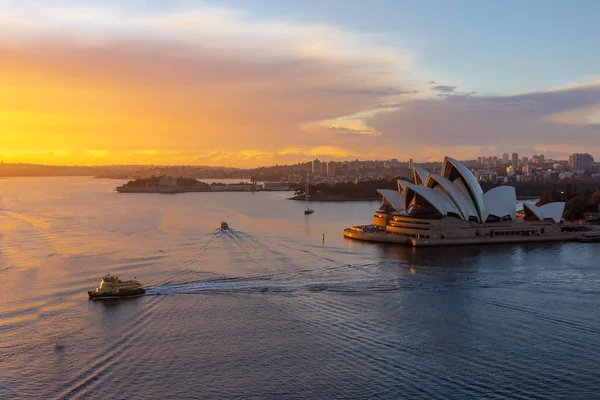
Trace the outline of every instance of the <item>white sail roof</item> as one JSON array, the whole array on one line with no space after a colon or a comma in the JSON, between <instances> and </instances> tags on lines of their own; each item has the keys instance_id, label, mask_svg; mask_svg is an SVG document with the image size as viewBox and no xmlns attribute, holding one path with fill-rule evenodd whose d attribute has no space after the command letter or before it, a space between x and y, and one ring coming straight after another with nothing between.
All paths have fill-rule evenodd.
<instances>
[{"instance_id":1,"label":"white sail roof","mask_svg":"<svg viewBox=\"0 0 600 400\"><path fill-rule=\"evenodd\" d=\"M405 188L406 193L404 203L404 207L407 211L415 195L418 195L436 209L441 214L445 216L449 213L453 213L460 216L460 212L452 200L443 192L438 192L428 187L411 184Z\"/></svg>"},{"instance_id":2,"label":"white sail roof","mask_svg":"<svg viewBox=\"0 0 600 400\"><path fill-rule=\"evenodd\" d=\"M403 192L399 192L394 190L382 189L377 189L378 193L382 195L394 208L396 211L400 211L404 209L404 197Z\"/></svg>"},{"instance_id":3,"label":"white sail roof","mask_svg":"<svg viewBox=\"0 0 600 400\"><path fill-rule=\"evenodd\" d=\"M465 190L461 190L458 186L446 178L437 174L430 174L426 182L426 186L434 189L442 188L453 201L459 210L461 215L464 220L468 220L471 216L478 218L477 210L475 208L468 194Z\"/></svg>"},{"instance_id":4,"label":"white sail roof","mask_svg":"<svg viewBox=\"0 0 600 400\"><path fill-rule=\"evenodd\" d=\"M499 186L490 190L484 194L485 203L489 215L493 215L499 218L509 215L512 220L516 220L516 193L514 187L510 186Z\"/></svg>"},{"instance_id":5,"label":"white sail roof","mask_svg":"<svg viewBox=\"0 0 600 400\"><path fill-rule=\"evenodd\" d=\"M397 181L398 187L399 189L397 190L401 191L405 190L407 186L411 185L411 183L407 181L399 179Z\"/></svg>"},{"instance_id":6,"label":"white sail roof","mask_svg":"<svg viewBox=\"0 0 600 400\"><path fill-rule=\"evenodd\" d=\"M483 192L477 180L471 172L465 165L450 157L445 157L442 169L442 176L454 182L458 178L462 180L467 191L478 212L479 220L484 223L488 216L483 195Z\"/></svg>"},{"instance_id":7,"label":"white sail roof","mask_svg":"<svg viewBox=\"0 0 600 400\"><path fill-rule=\"evenodd\" d=\"M429 174L429 172L422 168L417 166L415 166L414 168L413 166L414 184L417 185L424 185L426 181Z\"/></svg>"},{"instance_id":8,"label":"white sail roof","mask_svg":"<svg viewBox=\"0 0 600 400\"><path fill-rule=\"evenodd\" d=\"M468 213L469 217L474 217L477 221L481 222L480 219L479 214L475 205L473 202L468 190L464 182L461 178L456 178L452 183L458 190L461 194L464 200L464 204L469 209Z\"/></svg>"},{"instance_id":9,"label":"white sail roof","mask_svg":"<svg viewBox=\"0 0 600 400\"><path fill-rule=\"evenodd\" d=\"M527 202L523 202L523 206L530 211L541 221L548 219L552 219L556 223L561 222L565 204L564 202L557 202L549 203L539 207Z\"/></svg>"},{"instance_id":10,"label":"white sail roof","mask_svg":"<svg viewBox=\"0 0 600 400\"><path fill-rule=\"evenodd\" d=\"M543 215L545 219L550 218L556 223L562 222L562 216L564 211L565 203L563 202L555 202L549 203L544 205L540 207Z\"/></svg>"}]
</instances>

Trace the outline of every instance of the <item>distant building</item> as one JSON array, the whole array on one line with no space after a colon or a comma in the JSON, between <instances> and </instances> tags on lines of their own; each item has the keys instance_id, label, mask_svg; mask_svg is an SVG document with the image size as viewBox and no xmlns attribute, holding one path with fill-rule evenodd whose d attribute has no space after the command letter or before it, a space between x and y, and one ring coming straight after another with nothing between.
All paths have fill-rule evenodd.
<instances>
[{"instance_id":1,"label":"distant building","mask_svg":"<svg viewBox=\"0 0 600 400\"><path fill-rule=\"evenodd\" d=\"M344 164L342 166L342 174L344 177L348 177L349 173L349 164L348 162L344 162Z\"/></svg>"},{"instance_id":2,"label":"distant building","mask_svg":"<svg viewBox=\"0 0 600 400\"><path fill-rule=\"evenodd\" d=\"M390 160L390 164L392 169L397 168L398 166L398 160L394 158Z\"/></svg>"},{"instance_id":3,"label":"distant building","mask_svg":"<svg viewBox=\"0 0 600 400\"><path fill-rule=\"evenodd\" d=\"M528 163L529 159L527 156L523 156L521 162L522 160L522 164L524 165Z\"/></svg>"},{"instance_id":4,"label":"distant building","mask_svg":"<svg viewBox=\"0 0 600 400\"><path fill-rule=\"evenodd\" d=\"M320 160L316 159L312 161L312 173L315 175L321 175L321 164Z\"/></svg>"},{"instance_id":5,"label":"distant building","mask_svg":"<svg viewBox=\"0 0 600 400\"><path fill-rule=\"evenodd\" d=\"M327 177L331 177L335 176L335 164L337 163L330 161L329 160L326 164L326 169L325 173Z\"/></svg>"},{"instance_id":6,"label":"distant building","mask_svg":"<svg viewBox=\"0 0 600 400\"><path fill-rule=\"evenodd\" d=\"M594 158L590 154L586 153L574 153L569 156L569 167L574 171L580 172L584 172L592 169L594 162Z\"/></svg>"},{"instance_id":7,"label":"distant building","mask_svg":"<svg viewBox=\"0 0 600 400\"><path fill-rule=\"evenodd\" d=\"M512 153L512 163L513 171L517 171L516 170L519 165L519 160L518 153Z\"/></svg>"},{"instance_id":8,"label":"distant building","mask_svg":"<svg viewBox=\"0 0 600 400\"><path fill-rule=\"evenodd\" d=\"M563 171L558 174L559 179L571 179L573 175L573 173L568 171Z\"/></svg>"},{"instance_id":9,"label":"distant building","mask_svg":"<svg viewBox=\"0 0 600 400\"><path fill-rule=\"evenodd\" d=\"M412 157L409 161L409 169L411 169L412 170L414 166L414 163Z\"/></svg>"},{"instance_id":10,"label":"distant building","mask_svg":"<svg viewBox=\"0 0 600 400\"><path fill-rule=\"evenodd\" d=\"M509 155L508 153L504 153L502 156L502 160L506 162L510 161L509 160Z\"/></svg>"}]
</instances>

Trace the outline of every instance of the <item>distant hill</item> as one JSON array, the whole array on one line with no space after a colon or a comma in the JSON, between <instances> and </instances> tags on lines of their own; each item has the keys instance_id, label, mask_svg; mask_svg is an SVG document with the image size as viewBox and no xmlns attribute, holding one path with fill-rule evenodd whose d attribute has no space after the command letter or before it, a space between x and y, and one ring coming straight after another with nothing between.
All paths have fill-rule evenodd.
<instances>
[{"instance_id":1,"label":"distant hill","mask_svg":"<svg viewBox=\"0 0 600 400\"><path fill-rule=\"evenodd\" d=\"M242 170L236 168L201 166L164 166L142 165L120 165L98 166L61 166L32 164L10 163L0 163L0 177L39 177L62 176L92 176L100 178L127 179L143 178L163 175L199 179L208 179L215 178L219 179L238 178L246 178L246 173Z\"/></svg>"}]
</instances>

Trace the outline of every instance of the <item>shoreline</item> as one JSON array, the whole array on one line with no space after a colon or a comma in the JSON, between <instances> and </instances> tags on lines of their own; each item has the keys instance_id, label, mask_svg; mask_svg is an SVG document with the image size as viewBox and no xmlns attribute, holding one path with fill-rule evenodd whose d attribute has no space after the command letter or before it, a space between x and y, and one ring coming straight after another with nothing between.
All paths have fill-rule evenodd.
<instances>
[{"instance_id":1,"label":"shoreline","mask_svg":"<svg viewBox=\"0 0 600 400\"><path fill-rule=\"evenodd\" d=\"M364 198L321 198L323 199L315 198L317 199L311 197L310 202L338 202L359 201L367 201L372 202L377 201L381 201L381 197L366 197ZM294 197L288 198L288 200L301 201L305 201L305 200L304 196L300 197Z\"/></svg>"},{"instance_id":2,"label":"shoreline","mask_svg":"<svg viewBox=\"0 0 600 400\"><path fill-rule=\"evenodd\" d=\"M354 198L321 198L323 199L315 198L311 198L310 201L313 202L337 202L360 201L380 201L381 197L376 197ZM525 196L523 197L517 197L517 201L538 200L541 196ZM288 200L305 201L304 196L297 196L295 197L288 198Z\"/></svg>"}]
</instances>

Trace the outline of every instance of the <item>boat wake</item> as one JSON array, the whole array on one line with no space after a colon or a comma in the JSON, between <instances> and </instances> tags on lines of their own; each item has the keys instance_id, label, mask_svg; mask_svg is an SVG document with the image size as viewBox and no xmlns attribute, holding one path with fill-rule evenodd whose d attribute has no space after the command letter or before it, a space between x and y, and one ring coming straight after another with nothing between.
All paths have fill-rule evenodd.
<instances>
[{"instance_id":1,"label":"boat wake","mask_svg":"<svg viewBox=\"0 0 600 400\"><path fill-rule=\"evenodd\" d=\"M267 277L239 278L230 278L216 279L177 283L170 283L147 288L146 295L198 294L240 292L253 293L290 293L298 291L321 291L354 293L363 292L379 292L404 289L411 289L413 285L408 282L399 283L397 277L345 277L323 277L307 278L275 279Z\"/></svg>"}]
</instances>

